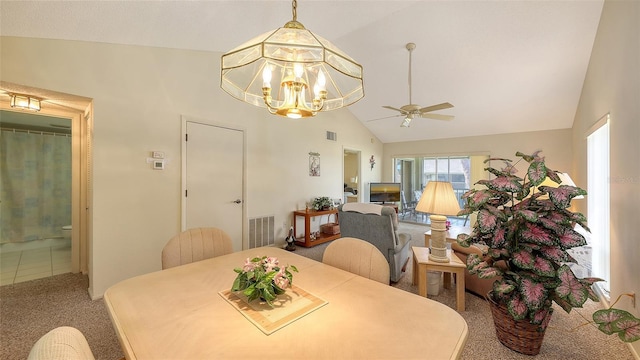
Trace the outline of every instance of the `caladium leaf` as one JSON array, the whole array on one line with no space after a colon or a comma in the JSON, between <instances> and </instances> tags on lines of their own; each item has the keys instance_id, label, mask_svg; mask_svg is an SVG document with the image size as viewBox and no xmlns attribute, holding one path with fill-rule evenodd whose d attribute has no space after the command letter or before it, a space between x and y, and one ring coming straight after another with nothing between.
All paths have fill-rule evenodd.
<instances>
[{"instance_id":1,"label":"caladium leaf","mask_svg":"<svg viewBox=\"0 0 640 360\"><path fill-rule=\"evenodd\" d=\"M502 297L510 293L516 289L516 285L513 283L507 281L503 281L497 280L493 283L492 291L499 297Z\"/></svg>"},{"instance_id":2,"label":"caladium leaf","mask_svg":"<svg viewBox=\"0 0 640 360\"><path fill-rule=\"evenodd\" d=\"M562 181L555 170L551 170L547 168L547 171L546 176L553 181L558 184L560 184Z\"/></svg>"},{"instance_id":3,"label":"caladium leaf","mask_svg":"<svg viewBox=\"0 0 640 360\"><path fill-rule=\"evenodd\" d=\"M561 231L562 227L561 225L549 218L545 217L539 217L537 222L545 228L551 230L556 233Z\"/></svg>"},{"instance_id":4,"label":"caladium leaf","mask_svg":"<svg viewBox=\"0 0 640 360\"><path fill-rule=\"evenodd\" d=\"M499 248L504 247L506 243L505 230L505 229L500 227L496 229L495 229L492 237L487 240L487 245L492 248Z\"/></svg>"},{"instance_id":5,"label":"caladium leaf","mask_svg":"<svg viewBox=\"0 0 640 360\"><path fill-rule=\"evenodd\" d=\"M517 216L526 220L530 222L536 222L538 218L538 214L534 211L530 210L519 210L515 212L515 216Z\"/></svg>"},{"instance_id":6,"label":"caladium leaf","mask_svg":"<svg viewBox=\"0 0 640 360\"><path fill-rule=\"evenodd\" d=\"M544 161L535 161L531 162L527 172L529 178L532 186L537 186L541 184L545 179L547 175L547 169Z\"/></svg>"},{"instance_id":7,"label":"caladium leaf","mask_svg":"<svg viewBox=\"0 0 640 360\"><path fill-rule=\"evenodd\" d=\"M529 278L522 278L520 285L519 292L523 301L524 301L529 309L536 310L542 307L547 299L548 294L548 290L540 283L536 282Z\"/></svg>"},{"instance_id":8,"label":"caladium leaf","mask_svg":"<svg viewBox=\"0 0 640 360\"><path fill-rule=\"evenodd\" d=\"M632 317L625 317L614 321L611 325L611 329L618 333L620 339L625 342L632 342L636 341L640 339L640 319Z\"/></svg>"},{"instance_id":9,"label":"caladium leaf","mask_svg":"<svg viewBox=\"0 0 640 360\"><path fill-rule=\"evenodd\" d=\"M535 259L532 253L526 250L520 250L512 253L512 263L522 269L533 269L535 261Z\"/></svg>"},{"instance_id":10,"label":"caladium leaf","mask_svg":"<svg viewBox=\"0 0 640 360\"><path fill-rule=\"evenodd\" d=\"M534 263L533 272L538 275L546 277L555 277L556 271L554 267L552 262L544 258L540 257L536 257Z\"/></svg>"},{"instance_id":11,"label":"caladium leaf","mask_svg":"<svg viewBox=\"0 0 640 360\"><path fill-rule=\"evenodd\" d=\"M469 195L463 198L468 202L469 206L476 209L486 203L490 199L494 196L490 190L482 189L484 190L473 190Z\"/></svg>"},{"instance_id":12,"label":"caladium leaf","mask_svg":"<svg viewBox=\"0 0 640 360\"><path fill-rule=\"evenodd\" d=\"M573 186L565 185L560 185L559 187L555 188L547 186L541 186L540 190L548 193L550 199L556 207L560 209L564 209L570 206L571 200L575 197L581 195L586 195L586 191L582 189Z\"/></svg>"},{"instance_id":13,"label":"caladium leaf","mask_svg":"<svg viewBox=\"0 0 640 360\"><path fill-rule=\"evenodd\" d=\"M528 313L528 309L526 303L519 297L517 296L510 299L507 303L507 308L512 317L516 320L521 320L526 317Z\"/></svg>"},{"instance_id":14,"label":"caladium leaf","mask_svg":"<svg viewBox=\"0 0 640 360\"><path fill-rule=\"evenodd\" d=\"M587 243L583 235L569 228L563 228L562 231L557 234L558 236L559 245L564 249L567 249L587 245Z\"/></svg>"},{"instance_id":15,"label":"caladium leaf","mask_svg":"<svg viewBox=\"0 0 640 360\"><path fill-rule=\"evenodd\" d=\"M504 176L499 176L491 180L481 180L476 183L484 185L489 189L502 192L517 193L522 189L522 185L519 178L514 176L506 176L502 175Z\"/></svg>"},{"instance_id":16,"label":"caladium leaf","mask_svg":"<svg viewBox=\"0 0 640 360\"><path fill-rule=\"evenodd\" d=\"M482 261L482 257L481 259L480 255L473 253L475 254L469 254L467 257L467 269L471 272L476 270L474 270Z\"/></svg>"},{"instance_id":17,"label":"caladium leaf","mask_svg":"<svg viewBox=\"0 0 640 360\"><path fill-rule=\"evenodd\" d=\"M525 223L525 229L521 231L521 235L524 240L528 242L545 246L550 246L554 245L551 235L542 227L535 224L529 223Z\"/></svg>"},{"instance_id":18,"label":"caladium leaf","mask_svg":"<svg viewBox=\"0 0 640 360\"><path fill-rule=\"evenodd\" d=\"M556 294L565 299L574 307L581 307L588 298L588 292L583 284L579 282L571 270L567 265L562 265L557 271L558 277L561 282L556 289Z\"/></svg>"},{"instance_id":19,"label":"caladium leaf","mask_svg":"<svg viewBox=\"0 0 640 360\"><path fill-rule=\"evenodd\" d=\"M489 279L497 277L502 275L502 271L499 268L491 266L487 266L485 267L479 266L478 269L478 277L482 279Z\"/></svg>"},{"instance_id":20,"label":"caladium leaf","mask_svg":"<svg viewBox=\"0 0 640 360\"><path fill-rule=\"evenodd\" d=\"M510 253L509 253L507 249L501 248L489 248L487 251L487 255L494 259L498 259L502 257L508 258Z\"/></svg>"},{"instance_id":21,"label":"caladium leaf","mask_svg":"<svg viewBox=\"0 0 640 360\"><path fill-rule=\"evenodd\" d=\"M543 330L546 328L550 319L549 312L549 308L544 307L535 311L535 312L531 317L531 323L535 324L539 324L542 325L541 328Z\"/></svg>"},{"instance_id":22,"label":"caladium leaf","mask_svg":"<svg viewBox=\"0 0 640 360\"><path fill-rule=\"evenodd\" d=\"M456 239L458 244L463 247L469 247L471 244L471 240L470 242L471 237L467 234L461 233L463 234L458 234L457 238Z\"/></svg>"},{"instance_id":23,"label":"caladium leaf","mask_svg":"<svg viewBox=\"0 0 640 360\"><path fill-rule=\"evenodd\" d=\"M515 156L520 157L524 160L530 163L531 162L534 160L534 156L525 154L519 151L517 151L515 155Z\"/></svg>"},{"instance_id":24,"label":"caladium leaf","mask_svg":"<svg viewBox=\"0 0 640 360\"><path fill-rule=\"evenodd\" d=\"M612 324L617 321L626 318L633 318L633 315L623 310L611 308L605 309L598 310L593 313L592 317L595 323L599 325L599 329L606 334L610 335L618 331L614 328Z\"/></svg>"},{"instance_id":25,"label":"caladium leaf","mask_svg":"<svg viewBox=\"0 0 640 360\"><path fill-rule=\"evenodd\" d=\"M497 224L498 218L486 209L483 209L478 212L477 219L477 223L476 223L479 228L481 233L489 233L493 231Z\"/></svg>"},{"instance_id":26,"label":"caladium leaf","mask_svg":"<svg viewBox=\"0 0 640 360\"><path fill-rule=\"evenodd\" d=\"M542 256L557 263L566 262L568 259L568 254L563 250L557 247L553 246L544 246L539 249L541 256Z\"/></svg>"}]
</instances>

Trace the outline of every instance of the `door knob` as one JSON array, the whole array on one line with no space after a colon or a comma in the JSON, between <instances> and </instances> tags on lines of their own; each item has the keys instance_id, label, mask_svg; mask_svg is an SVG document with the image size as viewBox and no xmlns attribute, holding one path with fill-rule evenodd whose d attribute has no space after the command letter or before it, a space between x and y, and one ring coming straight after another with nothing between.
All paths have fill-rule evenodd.
<instances>
[{"instance_id":1,"label":"door knob","mask_svg":"<svg viewBox=\"0 0 640 360\"><path fill-rule=\"evenodd\" d=\"M238 199L237 199L233 202L237 204L243 203L242 202L242 200Z\"/></svg>"}]
</instances>

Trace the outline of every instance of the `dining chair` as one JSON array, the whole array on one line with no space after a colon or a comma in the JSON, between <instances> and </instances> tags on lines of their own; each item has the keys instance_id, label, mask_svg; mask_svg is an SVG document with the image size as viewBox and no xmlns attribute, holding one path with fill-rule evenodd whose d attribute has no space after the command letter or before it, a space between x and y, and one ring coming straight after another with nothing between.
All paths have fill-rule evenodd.
<instances>
[{"instance_id":1,"label":"dining chair","mask_svg":"<svg viewBox=\"0 0 640 360\"><path fill-rule=\"evenodd\" d=\"M77 328L66 326L61 326L50 331L41 337L32 347L28 356L27 360L54 360L58 359L63 360L93 360L94 356L84 335Z\"/></svg>"},{"instance_id":2,"label":"dining chair","mask_svg":"<svg viewBox=\"0 0 640 360\"><path fill-rule=\"evenodd\" d=\"M390 276L390 271L389 264L383 254L372 244L366 241L359 239L350 237L346 237L335 240L327 246L323 255L322 262L341 269L385 284L389 284Z\"/></svg>"},{"instance_id":3,"label":"dining chair","mask_svg":"<svg viewBox=\"0 0 640 360\"><path fill-rule=\"evenodd\" d=\"M212 227L195 228L184 231L170 239L164 247L162 251L162 269L166 269L177 266L232 253L233 251L232 241L229 235L221 229Z\"/></svg>"}]
</instances>

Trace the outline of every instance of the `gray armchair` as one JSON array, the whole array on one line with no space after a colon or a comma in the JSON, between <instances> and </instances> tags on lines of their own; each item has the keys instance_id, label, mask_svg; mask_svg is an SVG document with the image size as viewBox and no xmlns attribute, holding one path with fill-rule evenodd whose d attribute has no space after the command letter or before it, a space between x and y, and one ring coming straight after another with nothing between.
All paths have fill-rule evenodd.
<instances>
[{"instance_id":1,"label":"gray armchair","mask_svg":"<svg viewBox=\"0 0 640 360\"><path fill-rule=\"evenodd\" d=\"M410 252L411 234L397 233L398 219L394 208L375 204L365 203L349 203L339 206L338 218L340 227L341 237L352 237L364 240L372 244L382 252L390 266L390 281L397 282L403 275L410 256Z\"/></svg>"}]
</instances>

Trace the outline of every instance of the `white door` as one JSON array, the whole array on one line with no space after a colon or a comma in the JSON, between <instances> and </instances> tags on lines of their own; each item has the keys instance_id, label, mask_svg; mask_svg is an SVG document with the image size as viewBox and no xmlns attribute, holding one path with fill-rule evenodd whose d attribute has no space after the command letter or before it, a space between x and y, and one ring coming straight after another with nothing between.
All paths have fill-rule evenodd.
<instances>
[{"instance_id":1,"label":"white door","mask_svg":"<svg viewBox=\"0 0 640 360\"><path fill-rule=\"evenodd\" d=\"M187 121L186 125L185 148L185 186L183 196L185 196L184 230L197 227L217 227L224 230L232 238L234 251L239 251L243 249L243 183L244 135L243 131L239 130Z\"/></svg>"}]
</instances>

